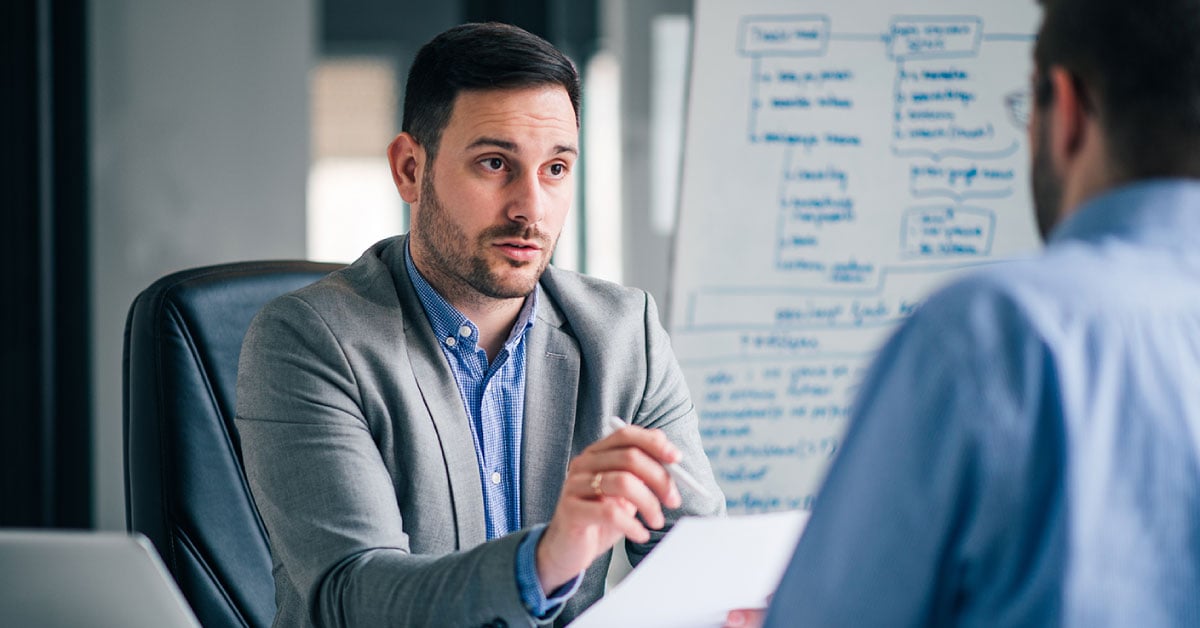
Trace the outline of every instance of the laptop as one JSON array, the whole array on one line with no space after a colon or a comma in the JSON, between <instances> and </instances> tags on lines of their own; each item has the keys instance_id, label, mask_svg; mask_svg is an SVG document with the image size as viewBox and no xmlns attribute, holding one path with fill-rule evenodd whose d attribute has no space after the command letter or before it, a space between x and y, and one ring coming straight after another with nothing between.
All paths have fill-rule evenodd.
<instances>
[{"instance_id":1,"label":"laptop","mask_svg":"<svg viewBox=\"0 0 1200 628\"><path fill-rule=\"evenodd\" d=\"M10 530L0 530L0 626L36 626L40 628L74 628L84 626L99 628L199 628L199 624L150 542L140 534L130 535L113 532L73 532L53 530Z\"/></svg>"}]
</instances>

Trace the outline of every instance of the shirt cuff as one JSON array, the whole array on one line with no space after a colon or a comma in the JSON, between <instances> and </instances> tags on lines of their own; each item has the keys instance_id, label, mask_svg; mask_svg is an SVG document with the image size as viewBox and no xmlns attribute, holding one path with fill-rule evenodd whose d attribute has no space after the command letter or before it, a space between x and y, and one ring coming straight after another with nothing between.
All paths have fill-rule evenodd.
<instances>
[{"instance_id":1,"label":"shirt cuff","mask_svg":"<svg viewBox=\"0 0 1200 628\"><path fill-rule=\"evenodd\" d=\"M536 619L544 619L559 610L559 606L572 597L578 589L582 580L581 574L551 592L548 597L543 590L536 571L536 546L547 526L543 525L534 526L518 547L516 559L516 572L519 591L525 607Z\"/></svg>"}]
</instances>

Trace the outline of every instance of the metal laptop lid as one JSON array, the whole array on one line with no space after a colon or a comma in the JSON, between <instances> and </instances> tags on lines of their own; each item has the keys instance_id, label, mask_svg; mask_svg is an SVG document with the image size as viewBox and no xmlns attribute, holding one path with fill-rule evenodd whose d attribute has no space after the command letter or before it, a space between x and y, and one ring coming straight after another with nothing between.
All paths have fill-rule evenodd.
<instances>
[{"instance_id":1,"label":"metal laptop lid","mask_svg":"<svg viewBox=\"0 0 1200 628\"><path fill-rule=\"evenodd\" d=\"M36 626L42 628L74 628L84 626L100 628L199 628L198 622L148 540L141 536L117 533L28 530L0 530L0 626Z\"/></svg>"}]
</instances>

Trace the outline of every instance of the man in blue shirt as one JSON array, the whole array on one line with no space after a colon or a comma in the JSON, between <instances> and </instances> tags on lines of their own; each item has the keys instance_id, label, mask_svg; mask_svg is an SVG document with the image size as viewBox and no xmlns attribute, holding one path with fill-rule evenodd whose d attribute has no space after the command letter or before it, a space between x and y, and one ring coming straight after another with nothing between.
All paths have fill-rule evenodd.
<instances>
[{"instance_id":1,"label":"man in blue shirt","mask_svg":"<svg viewBox=\"0 0 1200 628\"><path fill-rule=\"evenodd\" d=\"M420 49L408 78L402 132L387 150L398 192L412 207L411 232L376 244L353 264L316 284L266 305L246 334L239 371L237 420L248 480L272 543L279 626L502 626L566 623L602 595L611 547L624 535L633 563L652 549L670 523L687 514L720 514L725 506L700 445L695 412L653 302L646 293L548 267L571 200L578 152L579 78L571 62L545 41L515 27L475 23L451 29ZM707 497L675 485L661 464L680 460L711 492ZM613 415L632 425L603 439L605 420Z\"/></svg>"},{"instance_id":2,"label":"man in blue shirt","mask_svg":"<svg viewBox=\"0 0 1200 628\"><path fill-rule=\"evenodd\" d=\"M930 298L882 349L860 391L844 446L830 472L767 617L768 626L1200 626L1200 180L1200 0L1047 0L1035 53L1032 182L1038 221L1048 246L1037 260L997 265L959 281Z\"/></svg>"}]
</instances>

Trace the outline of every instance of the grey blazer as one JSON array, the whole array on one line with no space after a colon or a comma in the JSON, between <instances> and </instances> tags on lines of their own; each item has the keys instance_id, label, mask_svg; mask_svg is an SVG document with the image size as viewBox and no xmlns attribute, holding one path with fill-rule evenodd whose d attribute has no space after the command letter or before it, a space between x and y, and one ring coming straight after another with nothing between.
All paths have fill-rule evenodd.
<instances>
[{"instance_id":1,"label":"grey blazer","mask_svg":"<svg viewBox=\"0 0 1200 628\"><path fill-rule=\"evenodd\" d=\"M278 611L275 626L422 626L531 625L516 586L515 555L526 529L487 543L482 493L468 417L451 373L404 268L404 236L378 242L353 264L311 286L269 303L255 319L243 343L237 390L237 421L248 481L272 541ZM687 469L720 496L700 443L695 411L652 299L644 292L552 268L541 278L542 297L528 343L520 508L524 525L543 523L551 518L570 459L601 436L601 418L612 414L663 431L682 449ZM589 568L579 590L553 623L564 624L601 596L610 556L606 553ZM711 515L724 512L724 498L705 499L681 486L684 507L667 513L670 522L685 514ZM662 535L656 533L649 544L626 546L635 565Z\"/></svg>"}]
</instances>

